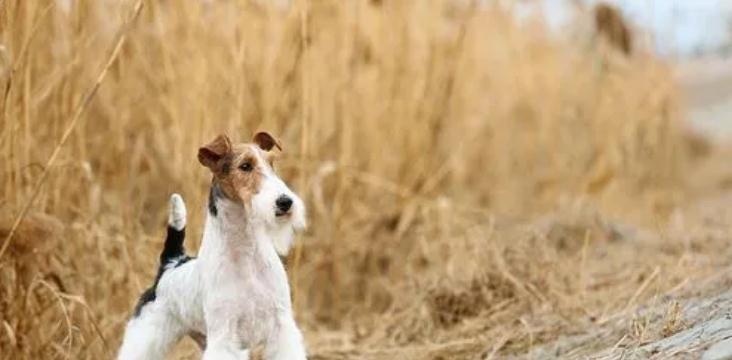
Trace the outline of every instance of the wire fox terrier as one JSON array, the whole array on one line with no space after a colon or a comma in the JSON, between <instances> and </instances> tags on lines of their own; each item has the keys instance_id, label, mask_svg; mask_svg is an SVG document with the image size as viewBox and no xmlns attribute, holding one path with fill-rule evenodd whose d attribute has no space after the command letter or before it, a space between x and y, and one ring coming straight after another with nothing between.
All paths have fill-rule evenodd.
<instances>
[{"instance_id":1,"label":"wire fox terrier","mask_svg":"<svg viewBox=\"0 0 732 360\"><path fill-rule=\"evenodd\" d=\"M142 294L127 325L122 345L118 355L118 359L161 359L185 335L191 336L203 350L203 359L247 359L252 348L263 346L265 359L306 359L306 354L301 333L294 321L287 275L278 255L286 255L296 231L305 228L305 211L303 203L274 172L272 148L282 148L269 133L260 132L255 135L252 143L233 145L226 135L220 135L211 143L199 149L198 160L213 173L208 204L208 210L201 247L197 259L186 255L183 245L186 222L186 208L179 194L172 195L166 240L154 284Z\"/></svg>"}]
</instances>

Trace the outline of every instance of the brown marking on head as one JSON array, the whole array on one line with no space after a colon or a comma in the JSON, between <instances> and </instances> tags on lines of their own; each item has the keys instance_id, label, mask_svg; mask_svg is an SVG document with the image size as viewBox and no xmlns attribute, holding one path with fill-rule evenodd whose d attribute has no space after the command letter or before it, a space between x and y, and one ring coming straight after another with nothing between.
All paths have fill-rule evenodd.
<instances>
[{"instance_id":1,"label":"brown marking on head","mask_svg":"<svg viewBox=\"0 0 732 360\"><path fill-rule=\"evenodd\" d=\"M220 135L210 143L200 148L198 154L198 158L200 163L210 169L213 175L213 185L218 186L225 196L230 199L246 205L250 204L252 197L259 192L261 182L263 178L265 168L272 165L274 155L269 151L274 147L281 148L278 142L268 133L260 132L255 135L252 143L244 143L233 145L226 135Z\"/></svg>"},{"instance_id":2,"label":"brown marking on head","mask_svg":"<svg viewBox=\"0 0 732 360\"><path fill-rule=\"evenodd\" d=\"M266 132L259 132L254 135L253 139L253 143L257 144L263 151L269 152L273 147L277 147L281 151L283 150L281 145L278 140L268 133Z\"/></svg>"},{"instance_id":3,"label":"brown marking on head","mask_svg":"<svg viewBox=\"0 0 732 360\"><path fill-rule=\"evenodd\" d=\"M201 164L209 168L215 173L221 171L221 166L225 164L221 161L232 152L232 145L230 139L225 135L218 135L213 141L199 149L198 154L198 159Z\"/></svg>"}]
</instances>

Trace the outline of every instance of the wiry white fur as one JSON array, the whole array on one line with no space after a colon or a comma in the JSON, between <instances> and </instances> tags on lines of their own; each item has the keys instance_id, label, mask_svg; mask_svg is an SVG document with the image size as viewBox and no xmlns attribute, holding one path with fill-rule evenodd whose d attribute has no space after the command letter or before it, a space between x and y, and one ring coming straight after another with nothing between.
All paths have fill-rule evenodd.
<instances>
[{"instance_id":1,"label":"wiry white fur","mask_svg":"<svg viewBox=\"0 0 732 360\"><path fill-rule=\"evenodd\" d=\"M243 205L222 197L216 199L217 216L208 213L198 258L163 273L156 290L156 299L143 307L141 313L128 323L118 359L162 359L172 346L187 334L205 334L203 360L249 359L249 350L263 344L265 360L298 360L307 358L302 336L293 317L288 279L278 253L286 253L292 243L294 232L305 227L305 210L302 201L275 174L265 161L259 161L264 176L260 190L253 198L251 204ZM179 195L171 198L171 224L185 224L185 207ZM275 217L275 201L282 194L293 198L290 215ZM183 223L179 222L179 214L183 214Z\"/></svg>"},{"instance_id":2,"label":"wiry white fur","mask_svg":"<svg viewBox=\"0 0 732 360\"><path fill-rule=\"evenodd\" d=\"M169 348L179 340L182 335L182 327L177 323L160 308L164 305L152 303L145 307L139 316L129 321L125 331L125 335L122 346L119 351L118 359L164 359L165 355Z\"/></svg>"},{"instance_id":3,"label":"wiry white fur","mask_svg":"<svg viewBox=\"0 0 732 360\"><path fill-rule=\"evenodd\" d=\"M305 352L301 335L294 322L291 306L290 291L285 270L273 246L270 230L260 221L236 221L244 217L246 211L242 206L220 198L217 202L218 216L208 218L203 243L198 260L207 270L202 272L204 316L206 320L208 343L204 359L218 359L237 358L234 350L250 349L253 345L264 344L269 359L305 359ZM281 338L289 338L290 342L282 342Z\"/></svg>"},{"instance_id":4,"label":"wiry white fur","mask_svg":"<svg viewBox=\"0 0 732 360\"><path fill-rule=\"evenodd\" d=\"M176 193L173 193L170 199L170 208L168 220L168 225L179 231L183 229L186 225L187 212L184 201L180 195Z\"/></svg>"},{"instance_id":5,"label":"wiry white fur","mask_svg":"<svg viewBox=\"0 0 732 360\"><path fill-rule=\"evenodd\" d=\"M282 256L286 256L289 252L294 238L295 232L302 230L306 227L305 212L305 208L302 200L293 192L288 187L275 173L268 163L262 159L259 163L263 164L261 169L263 178L260 190L252 199L252 217L251 221L260 222L262 228L266 229L275 246L277 253ZM285 217L276 217L272 210L272 206L278 197L283 195L287 196L293 200L291 213ZM254 148L255 152L261 157L261 150Z\"/></svg>"}]
</instances>

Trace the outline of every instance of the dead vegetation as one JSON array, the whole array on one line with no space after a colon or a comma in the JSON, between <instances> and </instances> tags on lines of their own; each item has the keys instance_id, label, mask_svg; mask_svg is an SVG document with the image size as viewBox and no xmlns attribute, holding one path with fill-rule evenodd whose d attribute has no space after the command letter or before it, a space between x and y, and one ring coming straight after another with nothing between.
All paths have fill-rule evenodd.
<instances>
[{"instance_id":1,"label":"dead vegetation","mask_svg":"<svg viewBox=\"0 0 732 360\"><path fill-rule=\"evenodd\" d=\"M599 3L594 7L595 23L595 28L599 37L606 41L612 46L626 55L630 55L633 51L634 40L632 31L623 16L620 10L613 6L605 3Z\"/></svg>"},{"instance_id":2,"label":"dead vegetation","mask_svg":"<svg viewBox=\"0 0 732 360\"><path fill-rule=\"evenodd\" d=\"M166 199L171 192L181 192L190 205L189 250L198 248L207 183L206 172L193 160L197 146L223 131L241 140L260 128L280 135L286 151L277 168L307 200L311 226L288 262L296 308L314 359L365 358L473 358L524 353L567 332L603 321L713 268L713 250L718 242L665 233L667 224L687 198L684 176L691 158L680 127L677 94L666 65L647 55L606 63L602 52L550 37L539 21L518 23L507 8L498 5L462 6L450 1L297 1L289 10L246 1L145 1L141 14L125 31L126 41L52 167L43 168L73 117L76 106L97 79L133 3L106 1L83 2L5 1L0 6L0 43L3 47L0 114L0 180L3 210L16 216L30 199L39 174L49 171L32 209L59 220L66 228L47 253L56 260L38 259L40 272L27 281L26 259L17 251L45 240L17 233L0 262L0 358L107 358L113 355L133 301L151 280L161 243ZM195 358L198 350L184 345L177 350L178 358ZM648 226L643 232L628 223ZM677 328L672 316L667 331Z\"/></svg>"}]
</instances>

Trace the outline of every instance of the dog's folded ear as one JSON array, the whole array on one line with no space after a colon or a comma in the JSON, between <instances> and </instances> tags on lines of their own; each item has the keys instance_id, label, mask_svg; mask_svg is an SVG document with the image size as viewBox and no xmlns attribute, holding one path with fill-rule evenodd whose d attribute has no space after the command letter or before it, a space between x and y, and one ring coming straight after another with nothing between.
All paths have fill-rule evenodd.
<instances>
[{"instance_id":1,"label":"dog's folded ear","mask_svg":"<svg viewBox=\"0 0 732 360\"><path fill-rule=\"evenodd\" d=\"M224 134L218 136L210 143L200 148L198 152L198 159L201 164L215 171L220 160L232 151L232 147L230 139Z\"/></svg>"},{"instance_id":2,"label":"dog's folded ear","mask_svg":"<svg viewBox=\"0 0 732 360\"><path fill-rule=\"evenodd\" d=\"M262 149L266 151L270 151L273 147L277 147L282 152L282 147L278 140L273 137L273 136L266 132L257 132L253 138L253 142L259 146Z\"/></svg>"}]
</instances>

